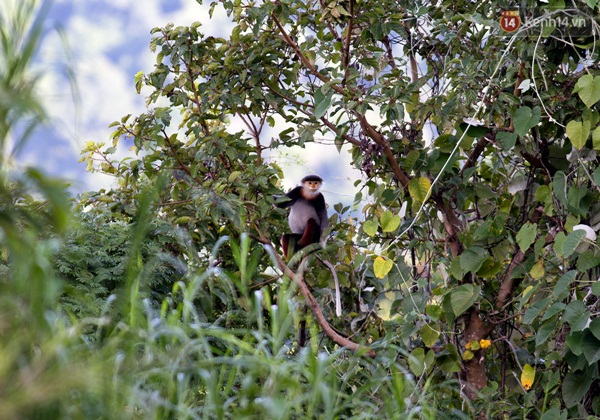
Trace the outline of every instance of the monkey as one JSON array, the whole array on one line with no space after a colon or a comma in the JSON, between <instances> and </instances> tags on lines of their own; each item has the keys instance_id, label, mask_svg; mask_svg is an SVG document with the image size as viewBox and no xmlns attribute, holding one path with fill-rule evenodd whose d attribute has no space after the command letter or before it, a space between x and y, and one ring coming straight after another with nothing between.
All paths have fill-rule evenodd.
<instances>
[{"instance_id":1,"label":"monkey","mask_svg":"<svg viewBox=\"0 0 600 420\"><path fill-rule=\"evenodd\" d=\"M328 227L329 223L327 215L326 203L322 194L319 190L323 182L322 178L316 175L307 175L301 180L301 184L293 189L284 196L289 199L276 205L281 208L291 208L288 220L292 234L282 234L281 243L283 249L284 257L287 259L289 249L293 247L293 253L311 244L320 242L323 231Z\"/></svg>"},{"instance_id":2,"label":"monkey","mask_svg":"<svg viewBox=\"0 0 600 420\"><path fill-rule=\"evenodd\" d=\"M288 220L292 234L282 234L281 241L284 257L288 259L288 253L291 247L294 253L308 245L320 242L322 234L329 224L325 200L320 190L324 180L316 175L307 175L301 180L301 184L284 195L289 200L278 202L277 206L281 208L291 208ZM333 266L327 260L320 260L330 268L334 278L335 286L336 315L341 317L341 303L339 282ZM299 343L303 343L306 339L301 335L305 332L301 324L300 329Z\"/></svg>"}]
</instances>

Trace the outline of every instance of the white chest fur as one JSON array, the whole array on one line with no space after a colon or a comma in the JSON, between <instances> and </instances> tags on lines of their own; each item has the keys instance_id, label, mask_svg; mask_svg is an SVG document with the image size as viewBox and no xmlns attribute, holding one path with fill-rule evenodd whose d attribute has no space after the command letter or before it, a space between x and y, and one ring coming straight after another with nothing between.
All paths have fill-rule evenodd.
<instances>
[{"instance_id":1,"label":"white chest fur","mask_svg":"<svg viewBox=\"0 0 600 420\"><path fill-rule=\"evenodd\" d=\"M313 218L317 223L320 227L321 222L319 217L313 205L306 200L301 198L292 206L289 217L289 225L292 232L298 234L302 234L306 226L308 219Z\"/></svg>"}]
</instances>

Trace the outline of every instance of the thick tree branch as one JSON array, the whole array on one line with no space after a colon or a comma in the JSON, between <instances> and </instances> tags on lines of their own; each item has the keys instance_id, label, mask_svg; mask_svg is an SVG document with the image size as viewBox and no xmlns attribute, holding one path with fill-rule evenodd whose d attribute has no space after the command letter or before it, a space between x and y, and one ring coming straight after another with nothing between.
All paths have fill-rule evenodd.
<instances>
[{"instance_id":1,"label":"thick tree branch","mask_svg":"<svg viewBox=\"0 0 600 420\"><path fill-rule=\"evenodd\" d=\"M400 167L394 153L391 149L387 140L369 124L364 115L356 114L356 115L359 120L363 132L377 144L382 147L383 152L387 159L397 180L398 180L403 187L407 187L410 180L408 177Z\"/></svg>"},{"instance_id":2,"label":"thick tree branch","mask_svg":"<svg viewBox=\"0 0 600 420\"><path fill-rule=\"evenodd\" d=\"M509 302L513 294L521 279L512 276L513 271L525 260L527 256L532 250L530 249L524 252L518 249L512 259L501 283L495 305L499 309L503 309ZM530 219L531 223L536 223L540 220L543 213L543 207L537 207ZM558 230L552 228L545 239L545 246L553 242Z\"/></svg>"},{"instance_id":3,"label":"thick tree branch","mask_svg":"<svg viewBox=\"0 0 600 420\"><path fill-rule=\"evenodd\" d=\"M488 133L479 139L469 157L467 161L463 167L460 172L461 176L463 175L466 170L474 166L481 154L485 150L485 146L489 143L494 141L495 137L495 133L492 131L488 131Z\"/></svg>"}]
</instances>

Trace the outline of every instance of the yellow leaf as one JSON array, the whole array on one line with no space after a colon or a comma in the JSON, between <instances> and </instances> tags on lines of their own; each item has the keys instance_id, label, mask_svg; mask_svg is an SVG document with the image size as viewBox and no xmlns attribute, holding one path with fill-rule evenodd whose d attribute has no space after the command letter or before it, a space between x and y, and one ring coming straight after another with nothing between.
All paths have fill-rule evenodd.
<instances>
[{"instance_id":1,"label":"yellow leaf","mask_svg":"<svg viewBox=\"0 0 600 420\"><path fill-rule=\"evenodd\" d=\"M462 359L466 361L470 360L474 357L474 353L472 351L468 350L465 350L462 355Z\"/></svg>"},{"instance_id":2,"label":"yellow leaf","mask_svg":"<svg viewBox=\"0 0 600 420\"><path fill-rule=\"evenodd\" d=\"M373 268L375 276L382 279L389 273L393 266L393 262L390 260L380 256L375 259Z\"/></svg>"},{"instance_id":3,"label":"yellow leaf","mask_svg":"<svg viewBox=\"0 0 600 420\"><path fill-rule=\"evenodd\" d=\"M421 203L425 201L429 198L429 191L431 187L431 183L429 179L425 177L421 177L417 178L414 178L409 182L408 187L410 196L417 202Z\"/></svg>"},{"instance_id":4,"label":"yellow leaf","mask_svg":"<svg viewBox=\"0 0 600 420\"><path fill-rule=\"evenodd\" d=\"M521 374L521 383L524 389L528 391L529 390L530 390L533 384L535 376L535 368L528 364L523 365L523 370Z\"/></svg>"},{"instance_id":5,"label":"yellow leaf","mask_svg":"<svg viewBox=\"0 0 600 420\"><path fill-rule=\"evenodd\" d=\"M542 259L541 259L531 268L530 273L531 277L535 280L537 280L543 277L545 273L545 272Z\"/></svg>"},{"instance_id":6,"label":"yellow leaf","mask_svg":"<svg viewBox=\"0 0 600 420\"><path fill-rule=\"evenodd\" d=\"M481 348L484 349L485 349L491 346L491 340L483 339L479 342Z\"/></svg>"}]
</instances>

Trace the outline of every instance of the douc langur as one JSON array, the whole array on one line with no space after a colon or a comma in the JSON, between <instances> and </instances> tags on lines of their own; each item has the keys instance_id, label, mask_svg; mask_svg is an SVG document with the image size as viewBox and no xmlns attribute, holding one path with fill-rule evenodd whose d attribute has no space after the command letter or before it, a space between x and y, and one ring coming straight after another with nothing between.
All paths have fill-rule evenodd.
<instances>
[{"instance_id":1,"label":"douc langur","mask_svg":"<svg viewBox=\"0 0 600 420\"><path fill-rule=\"evenodd\" d=\"M319 190L323 182L322 178L316 175L308 175L301 180L301 184L293 189L285 195L288 199L287 201L277 204L279 208L286 208L291 207L289 218L289 225L292 233L282 235L281 244L283 249L284 257L287 258L290 247L295 252L311 244L320 242L322 233L328 226L328 220L325 199Z\"/></svg>"},{"instance_id":2,"label":"douc langur","mask_svg":"<svg viewBox=\"0 0 600 420\"><path fill-rule=\"evenodd\" d=\"M293 253L311 244L320 243L322 234L329 224L325 200L321 192L319 191L323 183L322 178L316 175L308 175L301 180L301 184L293 189L285 195L288 200L277 204L279 208L286 208L291 207L288 221L292 234L282 234L281 243L285 260L286 260L290 251ZM339 284L334 268L327 260L320 260L329 267L334 277L336 292L336 312L337 316L341 316L341 304Z\"/></svg>"}]
</instances>

